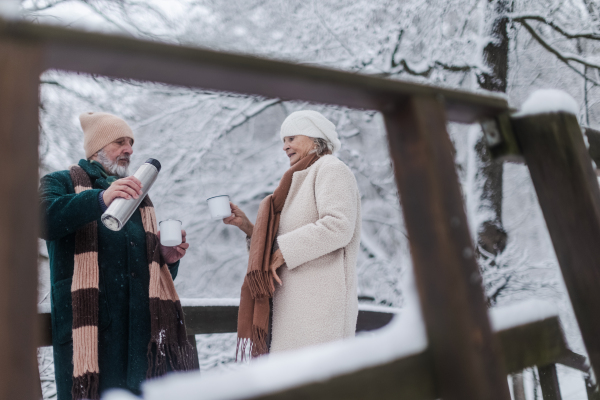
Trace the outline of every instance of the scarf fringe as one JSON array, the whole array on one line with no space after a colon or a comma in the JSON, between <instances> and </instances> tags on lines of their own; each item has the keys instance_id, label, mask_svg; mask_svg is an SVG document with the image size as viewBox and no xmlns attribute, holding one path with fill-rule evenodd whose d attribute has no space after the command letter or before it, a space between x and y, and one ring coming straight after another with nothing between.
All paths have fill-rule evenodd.
<instances>
[{"instance_id":1,"label":"scarf fringe","mask_svg":"<svg viewBox=\"0 0 600 400\"><path fill-rule=\"evenodd\" d=\"M72 394L72 400L99 400L99 374L97 373L87 372L81 376L73 377Z\"/></svg>"},{"instance_id":2,"label":"scarf fringe","mask_svg":"<svg viewBox=\"0 0 600 400\"><path fill-rule=\"evenodd\" d=\"M198 369L195 361L197 357L191 344L186 340L185 344L173 343L164 343L160 344L154 341L149 342L147 357L148 357L148 369L146 378L149 379L159 377L164 375L170 371L189 371Z\"/></svg>"},{"instance_id":3,"label":"scarf fringe","mask_svg":"<svg viewBox=\"0 0 600 400\"><path fill-rule=\"evenodd\" d=\"M198 369L197 356L194 348L188 340L186 334L182 308L179 301L163 300L155 298L150 298L151 330L151 337L148 347L147 355L148 361L148 369L146 374L148 379L164 375L170 371L187 371Z\"/></svg>"},{"instance_id":4,"label":"scarf fringe","mask_svg":"<svg viewBox=\"0 0 600 400\"><path fill-rule=\"evenodd\" d=\"M251 294L253 299L263 298L267 297L270 298L273 296L274 289L274 285L272 283L272 276L270 271L265 271L253 270L247 273L246 277Z\"/></svg>"},{"instance_id":5,"label":"scarf fringe","mask_svg":"<svg viewBox=\"0 0 600 400\"><path fill-rule=\"evenodd\" d=\"M268 353L269 352L267 341L268 337L268 333L256 325L252 325L252 338L238 338L236 348L236 362L243 362L251 358L255 358Z\"/></svg>"}]
</instances>

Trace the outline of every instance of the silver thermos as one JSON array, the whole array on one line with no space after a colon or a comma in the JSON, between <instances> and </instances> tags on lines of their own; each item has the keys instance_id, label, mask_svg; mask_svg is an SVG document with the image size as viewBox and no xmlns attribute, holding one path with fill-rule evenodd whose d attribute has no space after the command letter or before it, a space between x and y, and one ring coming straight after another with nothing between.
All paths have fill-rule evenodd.
<instances>
[{"instance_id":1,"label":"silver thermos","mask_svg":"<svg viewBox=\"0 0 600 400\"><path fill-rule=\"evenodd\" d=\"M104 213L101 218L102 223L109 229L115 231L120 231L133 214L145 197L155 181L162 166L157 159L150 158L141 166L138 169L133 176L137 178L142 183L142 194L137 199L133 198L128 199L120 198L115 198L108 208Z\"/></svg>"}]
</instances>

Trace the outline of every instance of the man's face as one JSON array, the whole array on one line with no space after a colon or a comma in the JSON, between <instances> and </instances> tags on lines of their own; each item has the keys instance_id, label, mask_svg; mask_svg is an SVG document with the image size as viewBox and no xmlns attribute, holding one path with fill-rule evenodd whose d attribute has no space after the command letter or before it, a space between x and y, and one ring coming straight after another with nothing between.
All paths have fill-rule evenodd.
<instances>
[{"instance_id":1,"label":"man's face","mask_svg":"<svg viewBox=\"0 0 600 400\"><path fill-rule=\"evenodd\" d=\"M112 163L116 163L119 167L128 167L130 162L130 156L132 155L133 151L132 147L133 143L133 139L126 137L122 137L111 143L105 146L103 149L106 156Z\"/></svg>"}]
</instances>

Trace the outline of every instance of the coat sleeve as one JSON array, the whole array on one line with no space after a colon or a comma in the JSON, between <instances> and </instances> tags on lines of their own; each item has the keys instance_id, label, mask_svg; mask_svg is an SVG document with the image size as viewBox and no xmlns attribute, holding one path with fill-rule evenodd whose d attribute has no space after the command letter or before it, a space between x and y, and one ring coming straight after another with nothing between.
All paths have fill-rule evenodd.
<instances>
[{"instance_id":1,"label":"coat sleeve","mask_svg":"<svg viewBox=\"0 0 600 400\"><path fill-rule=\"evenodd\" d=\"M179 260L172 264L167 264L167 266L171 275L173 281L175 280L178 274L179 264L180 266L180 260Z\"/></svg>"},{"instance_id":2,"label":"coat sleeve","mask_svg":"<svg viewBox=\"0 0 600 400\"><path fill-rule=\"evenodd\" d=\"M318 171L315 183L315 197L319 218L316 222L310 223L288 233L278 236L279 246L288 268L292 269L309 261L314 260L338 249L345 247L351 240L355 230L358 207L358 190L355 178L347 166L342 163L326 164Z\"/></svg>"},{"instance_id":3,"label":"coat sleeve","mask_svg":"<svg viewBox=\"0 0 600 400\"><path fill-rule=\"evenodd\" d=\"M79 194L69 193L69 186L68 177L64 177L58 174L45 175L41 180L40 191L40 198L41 214L43 218L44 224L41 235L44 240L56 240L73 233L79 228L101 217L102 212L98 197L101 190L97 189L87 190Z\"/></svg>"}]
</instances>

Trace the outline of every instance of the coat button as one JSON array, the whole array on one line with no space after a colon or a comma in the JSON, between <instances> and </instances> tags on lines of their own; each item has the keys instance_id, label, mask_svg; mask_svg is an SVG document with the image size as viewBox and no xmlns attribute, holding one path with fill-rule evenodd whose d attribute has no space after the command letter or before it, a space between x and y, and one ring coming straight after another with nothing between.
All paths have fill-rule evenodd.
<instances>
[{"instance_id":1,"label":"coat button","mask_svg":"<svg viewBox=\"0 0 600 400\"><path fill-rule=\"evenodd\" d=\"M131 277L135 278L136 274L133 272L131 272Z\"/></svg>"},{"instance_id":2,"label":"coat button","mask_svg":"<svg viewBox=\"0 0 600 400\"><path fill-rule=\"evenodd\" d=\"M130 242L130 244L133 248L135 245L135 243L134 242Z\"/></svg>"}]
</instances>

